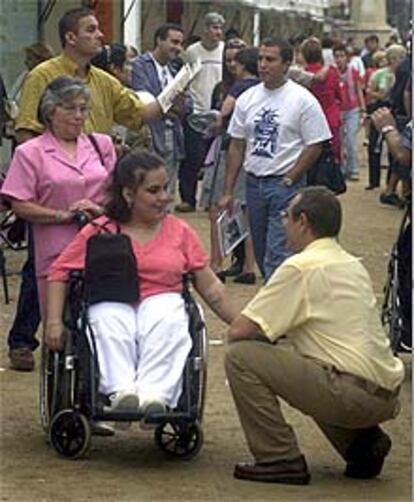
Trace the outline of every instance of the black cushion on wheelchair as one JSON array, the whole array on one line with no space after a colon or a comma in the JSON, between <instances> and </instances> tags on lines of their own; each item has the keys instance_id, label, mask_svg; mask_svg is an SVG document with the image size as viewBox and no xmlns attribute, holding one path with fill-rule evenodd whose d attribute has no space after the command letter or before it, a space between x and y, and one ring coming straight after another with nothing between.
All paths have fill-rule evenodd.
<instances>
[{"instance_id":1,"label":"black cushion on wheelchair","mask_svg":"<svg viewBox=\"0 0 414 502\"><path fill-rule=\"evenodd\" d=\"M100 233L89 238L87 242L87 248L85 266L85 288L86 300L91 304L106 301L133 303L139 301L139 279L136 259L132 248L132 244L129 236L119 233L114 234L110 233Z\"/></svg>"}]
</instances>

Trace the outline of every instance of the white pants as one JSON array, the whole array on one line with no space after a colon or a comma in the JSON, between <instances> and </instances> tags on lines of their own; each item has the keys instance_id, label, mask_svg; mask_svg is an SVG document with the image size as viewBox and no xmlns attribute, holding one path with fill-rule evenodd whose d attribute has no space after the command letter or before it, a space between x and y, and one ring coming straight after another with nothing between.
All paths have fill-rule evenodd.
<instances>
[{"instance_id":1,"label":"white pants","mask_svg":"<svg viewBox=\"0 0 414 502\"><path fill-rule=\"evenodd\" d=\"M182 377L185 364L193 343L188 330L188 317L182 296L178 293L165 293L148 297L136 306L118 302L104 302L91 306L89 310L89 319L95 336L100 372L100 392L107 394L120 391L137 392L141 402L153 399L160 400L172 408L176 407L182 390Z\"/></svg>"}]
</instances>

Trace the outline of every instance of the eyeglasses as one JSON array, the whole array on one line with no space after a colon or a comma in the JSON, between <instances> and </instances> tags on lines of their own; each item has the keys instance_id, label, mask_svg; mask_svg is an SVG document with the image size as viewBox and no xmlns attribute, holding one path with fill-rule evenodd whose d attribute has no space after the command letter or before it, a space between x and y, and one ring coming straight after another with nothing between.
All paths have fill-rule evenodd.
<instances>
[{"instance_id":1,"label":"eyeglasses","mask_svg":"<svg viewBox=\"0 0 414 502\"><path fill-rule=\"evenodd\" d=\"M281 219L286 220L290 217L291 217L293 221L297 220L301 214L305 214L306 216L306 212L304 210L298 209L296 206L291 208L290 212L287 210L281 210L279 213Z\"/></svg>"},{"instance_id":2,"label":"eyeglasses","mask_svg":"<svg viewBox=\"0 0 414 502\"><path fill-rule=\"evenodd\" d=\"M246 43L243 40L236 38L235 39L231 39L226 42L225 49L241 49L246 47Z\"/></svg>"},{"instance_id":3,"label":"eyeglasses","mask_svg":"<svg viewBox=\"0 0 414 502\"><path fill-rule=\"evenodd\" d=\"M82 115L84 115L88 113L90 109L88 105L73 105L59 104L58 106L66 112L67 114L74 115L79 111Z\"/></svg>"}]
</instances>

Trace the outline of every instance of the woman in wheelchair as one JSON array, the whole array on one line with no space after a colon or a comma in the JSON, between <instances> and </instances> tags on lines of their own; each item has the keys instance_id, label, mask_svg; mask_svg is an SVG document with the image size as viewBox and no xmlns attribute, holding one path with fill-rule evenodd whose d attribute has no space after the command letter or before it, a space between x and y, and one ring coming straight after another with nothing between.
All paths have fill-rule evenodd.
<instances>
[{"instance_id":1,"label":"woman in wheelchair","mask_svg":"<svg viewBox=\"0 0 414 502\"><path fill-rule=\"evenodd\" d=\"M105 210L105 215L84 227L51 267L48 279L47 314L45 329L45 342L53 352L62 348L64 333L62 318L65 298L65 285L72 270L85 268L85 262L91 263L89 240L100 233L126 235L131 241L132 254L136 261L139 287L139 301L98 301L89 306L89 320L95 336L100 376L99 391L107 396L111 412L137 412L143 415L140 423L145 423L152 414L163 413L169 408L174 409L181 394L183 369L192 344L188 329L188 320L182 295L182 274L193 273L194 287L214 312L226 323L230 323L237 313L222 284L209 267L207 255L196 234L186 222L165 212L169 199L167 190L168 178L164 162L161 158L145 151L128 154L119 160L114 171ZM116 269L121 260L113 256L111 268ZM87 280L88 269L84 272Z\"/></svg>"}]
</instances>

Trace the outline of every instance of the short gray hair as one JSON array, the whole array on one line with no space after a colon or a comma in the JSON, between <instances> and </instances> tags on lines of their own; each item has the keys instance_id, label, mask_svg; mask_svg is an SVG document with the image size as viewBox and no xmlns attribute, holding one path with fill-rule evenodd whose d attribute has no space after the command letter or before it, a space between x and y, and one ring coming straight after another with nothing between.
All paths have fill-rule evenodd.
<instances>
[{"instance_id":1,"label":"short gray hair","mask_svg":"<svg viewBox=\"0 0 414 502\"><path fill-rule=\"evenodd\" d=\"M224 25L225 23L225 18L220 14L216 12L210 12L205 15L204 20L204 25L206 26L218 24Z\"/></svg>"},{"instance_id":2,"label":"short gray hair","mask_svg":"<svg viewBox=\"0 0 414 502\"><path fill-rule=\"evenodd\" d=\"M42 95L39 104L37 116L39 122L43 124L46 128L50 128L50 117L58 105L72 102L70 101L79 96L84 97L88 102L90 98L90 92L88 88L81 80L68 76L62 76L55 79L47 86Z\"/></svg>"}]
</instances>

